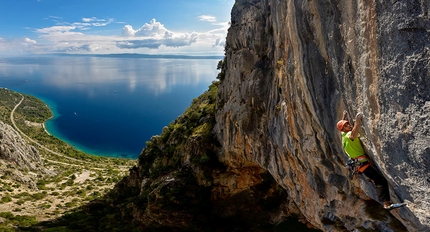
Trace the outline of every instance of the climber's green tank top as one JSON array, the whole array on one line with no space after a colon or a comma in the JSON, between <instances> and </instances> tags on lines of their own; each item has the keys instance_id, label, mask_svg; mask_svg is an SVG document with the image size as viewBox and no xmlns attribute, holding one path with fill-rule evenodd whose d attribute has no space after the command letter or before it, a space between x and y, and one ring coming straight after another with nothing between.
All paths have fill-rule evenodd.
<instances>
[{"instance_id":1,"label":"climber's green tank top","mask_svg":"<svg viewBox=\"0 0 430 232\"><path fill-rule=\"evenodd\" d=\"M342 141L343 147L350 158L357 158L365 154L363 147L359 138L358 137L354 140L352 140L350 139L351 131L346 133L344 132L342 132Z\"/></svg>"}]
</instances>

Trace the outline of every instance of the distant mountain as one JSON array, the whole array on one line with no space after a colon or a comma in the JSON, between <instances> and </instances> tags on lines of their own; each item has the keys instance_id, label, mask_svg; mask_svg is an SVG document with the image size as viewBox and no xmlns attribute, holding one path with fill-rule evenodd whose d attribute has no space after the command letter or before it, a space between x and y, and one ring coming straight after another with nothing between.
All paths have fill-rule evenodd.
<instances>
[{"instance_id":1,"label":"distant mountain","mask_svg":"<svg viewBox=\"0 0 430 232\"><path fill-rule=\"evenodd\" d=\"M166 55L160 54L142 54L132 53L110 54L67 54L59 53L57 54L51 54L49 55L66 56L84 56L103 57L124 58L147 58L168 59L219 59L217 60L225 58L222 56L217 56L201 55L203 56L195 55L170 55L164 54Z\"/></svg>"}]
</instances>

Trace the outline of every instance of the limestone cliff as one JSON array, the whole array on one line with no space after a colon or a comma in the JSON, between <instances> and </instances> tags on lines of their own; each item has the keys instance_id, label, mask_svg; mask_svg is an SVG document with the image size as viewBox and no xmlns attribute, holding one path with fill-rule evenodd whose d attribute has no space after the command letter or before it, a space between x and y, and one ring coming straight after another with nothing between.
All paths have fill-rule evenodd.
<instances>
[{"instance_id":1,"label":"limestone cliff","mask_svg":"<svg viewBox=\"0 0 430 232\"><path fill-rule=\"evenodd\" d=\"M232 10L231 22L226 45L226 72L218 91L216 122L216 134L222 146L221 159L230 166L240 168L256 164L268 171L282 187L286 189L289 197L312 225L327 231L353 230L357 228L374 229L387 231L399 230L402 226L396 226L394 216L410 231L430 231L430 175L430 38L429 1L351 1L237 0ZM354 181L350 179L344 165L346 157L340 146L340 135L335 126L345 109L354 115L361 110L364 114L361 137L368 154L389 182L392 200L408 202L408 207L386 212L378 205L374 205L375 194L372 186L363 176Z\"/></svg>"}]
</instances>

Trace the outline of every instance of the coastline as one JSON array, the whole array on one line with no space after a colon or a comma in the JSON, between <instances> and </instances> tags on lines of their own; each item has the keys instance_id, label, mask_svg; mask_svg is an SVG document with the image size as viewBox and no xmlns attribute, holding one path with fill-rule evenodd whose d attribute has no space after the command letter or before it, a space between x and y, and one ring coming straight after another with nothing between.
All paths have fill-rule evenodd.
<instances>
[{"instance_id":1,"label":"coastline","mask_svg":"<svg viewBox=\"0 0 430 232\"><path fill-rule=\"evenodd\" d=\"M133 154L125 152L120 152L114 153L90 148L86 146L82 145L67 138L56 128L55 124L55 120L61 116L57 109L57 104L49 99L34 94L30 94L20 91L12 90L12 91L23 94L30 95L38 99L44 103L48 107L51 112L52 116L41 124L46 133L50 136L56 137L56 138L61 140L76 149L89 155L105 157L110 158L118 158L137 159L140 154Z\"/></svg>"},{"instance_id":2,"label":"coastline","mask_svg":"<svg viewBox=\"0 0 430 232\"><path fill-rule=\"evenodd\" d=\"M45 122L41 124L43 125L42 126L44 130L48 135L52 136L47 130L45 126Z\"/></svg>"},{"instance_id":3,"label":"coastline","mask_svg":"<svg viewBox=\"0 0 430 232\"><path fill-rule=\"evenodd\" d=\"M43 123L46 132L50 135L55 137L59 139L78 150L90 155L99 156L110 158L122 158L137 159L138 155L130 154L124 153L126 154L111 153L105 152L100 150L94 149L88 147L75 142L67 138L59 131L55 128L55 126L54 121L57 116L53 116L53 117L49 119ZM47 105L51 110L53 109Z\"/></svg>"}]
</instances>

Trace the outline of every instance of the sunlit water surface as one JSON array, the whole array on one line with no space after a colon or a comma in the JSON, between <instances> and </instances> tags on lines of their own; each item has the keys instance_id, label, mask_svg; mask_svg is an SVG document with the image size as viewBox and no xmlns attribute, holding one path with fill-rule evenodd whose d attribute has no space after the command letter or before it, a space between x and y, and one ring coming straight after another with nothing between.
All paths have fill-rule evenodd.
<instances>
[{"instance_id":1,"label":"sunlit water surface","mask_svg":"<svg viewBox=\"0 0 430 232\"><path fill-rule=\"evenodd\" d=\"M216 68L218 61L222 58L156 58L133 56L33 56L9 58L0 57L0 87L4 87L40 98L50 107L55 116L46 123L47 130L52 134L87 153L104 156L137 158L145 144L154 135L160 134L163 127L167 125L183 112L190 104L192 100L207 90L212 81L216 79L218 72Z\"/></svg>"}]
</instances>

